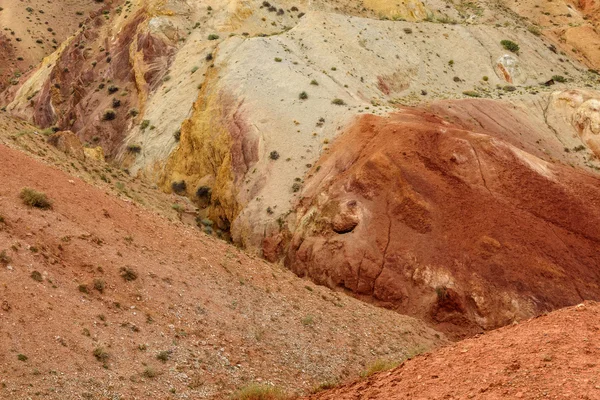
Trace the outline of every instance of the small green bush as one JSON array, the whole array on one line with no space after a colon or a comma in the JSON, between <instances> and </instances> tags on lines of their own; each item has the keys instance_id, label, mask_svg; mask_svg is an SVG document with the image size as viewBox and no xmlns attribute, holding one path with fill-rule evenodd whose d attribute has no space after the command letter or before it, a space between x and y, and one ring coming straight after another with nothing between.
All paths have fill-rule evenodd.
<instances>
[{"instance_id":1,"label":"small green bush","mask_svg":"<svg viewBox=\"0 0 600 400\"><path fill-rule=\"evenodd\" d=\"M219 39L219 35L215 34L211 34L208 36L208 40L215 40Z\"/></svg>"},{"instance_id":2,"label":"small green bush","mask_svg":"<svg viewBox=\"0 0 600 400\"><path fill-rule=\"evenodd\" d=\"M479 93L475 91L467 90L469 91L463 91L463 94L470 97L480 97Z\"/></svg>"},{"instance_id":3,"label":"small green bush","mask_svg":"<svg viewBox=\"0 0 600 400\"><path fill-rule=\"evenodd\" d=\"M529 25L527 29L528 29L528 31L536 36L540 36L541 35L541 31L540 27L539 27L535 25Z\"/></svg>"},{"instance_id":4,"label":"small green bush","mask_svg":"<svg viewBox=\"0 0 600 400\"><path fill-rule=\"evenodd\" d=\"M332 100L332 104L336 105L340 105L341 106L346 104L344 100L337 98Z\"/></svg>"},{"instance_id":5,"label":"small green bush","mask_svg":"<svg viewBox=\"0 0 600 400\"><path fill-rule=\"evenodd\" d=\"M552 75L552 80L556 81L554 82L565 83L567 81L565 77L560 75L554 75L553 77Z\"/></svg>"},{"instance_id":6,"label":"small green bush","mask_svg":"<svg viewBox=\"0 0 600 400\"><path fill-rule=\"evenodd\" d=\"M53 207L51 202L44 193L38 192L33 189L29 188L23 188L20 194L21 199L25 205L42 209L49 209Z\"/></svg>"},{"instance_id":7,"label":"small green bush","mask_svg":"<svg viewBox=\"0 0 600 400\"><path fill-rule=\"evenodd\" d=\"M500 43L505 49L514 53L518 53L518 52L520 48L518 44L512 41L508 40L502 40Z\"/></svg>"},{"instance_id":8,"label":"small green bush","mask_svg":"<svg viewBox=\"0 0 600 400\"><path fill-rule=\"evenodd\" d=\"M304 91L299 94L299 99L304 100L308 99L308 95L307 92Z\"/></svg>"}]
</instances>

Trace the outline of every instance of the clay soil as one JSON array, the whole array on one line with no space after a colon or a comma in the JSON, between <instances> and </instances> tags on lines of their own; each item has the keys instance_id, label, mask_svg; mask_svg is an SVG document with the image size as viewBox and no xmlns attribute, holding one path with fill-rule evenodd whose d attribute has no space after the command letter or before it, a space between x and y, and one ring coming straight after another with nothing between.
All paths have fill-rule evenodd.
<instances>
[{"instance_id":1,"label":"clay soil","mask_svg":"<svg viewBox=\"0 0 600 400\"><path fill-rule=\"evenodd\" d=\"M289 393L305 393L320 382L354 376L376 358L400 359L446 342L443 336L416 320L365 304L298 278L282 268L251 257L224 242L204 235L198 228L171 221L125 197L121 198L0 144L0 358L0 399L51 398L67 399L226 398L239 388L252 383L276 385ZM46 194L53 204L51 210L26 207L19 197L22 187L30 187Z\"/></svg>"}]
</instances>

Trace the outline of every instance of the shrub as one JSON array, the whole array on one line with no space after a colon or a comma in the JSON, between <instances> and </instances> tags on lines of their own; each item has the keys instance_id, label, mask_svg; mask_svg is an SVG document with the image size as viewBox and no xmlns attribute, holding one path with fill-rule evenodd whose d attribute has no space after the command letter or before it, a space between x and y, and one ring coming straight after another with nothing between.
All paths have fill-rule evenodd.
<instances>
[{"instance_id":1,"label":"shrub","mask_svg":"<svg viewBox=\"0 0 600 400\"><path fill-rule=\"evenodd\" d=\"M7 264L11 262L11 257L7 255L6 250L2 250L4 251L0 252L0 263L3 264Z\"/></svg>"},{"instance_id":2,"label":"shrub","mask_svg":"<svg viewBox=\"0 0 600 400\"><path fill-rule=\"evenodd\" d=\"M128 267L122 267L120 270L120 274L122 278L126 281L133 281L137 279L138 275L134 270Z\"/></svg>"},{"instance_id":3,"label":"shrub","mask_svg":"<svg viewBox=\"0 0 600 400\"><path fill-rule=\"evenodd\" d=\"M103 293L106 285L104 280L100 279L95 279L93 285L95 290L96 290L101 293Z\"/></svg>"},{"instance_id":4,"label":"shrub","mask_svg":"<svg viewBox=\"0 0 600 400\"><path fill-rule=\"evenodd\" d=\"M44 193L38 192L30 188L23 188L20 194L21 199L25 205L42 209L49 209L53 207L51 202Z\"/></svg>"},{"instance_id":5,"label":"shrub","mask_svg":"<svg viewBox=\"0 0 600 400\"><path fill-rule=\"evenodd\" d=\"M395 368L400 364L398 362L382 360L376 360L375 362L369 365L365 371L361 373L361 377L365 378L370 376L378 372L389 370Z\"/></svg>"},{"instance_id":6,"label":"shrub","mask_svg":"<svg viewBox=\"0 0 600 400\"><path fill-rule=\"evenodd\" d=\"M89 292L87 285L83 284L79 285L78 288L79 292L83 293L88 294Z\"/></svg>"},{"instance_id":7,"label":"shrub","mask_svg":"<svg viewBox=\"0 0 600 400\"><path fill-rule=\"evenodd\" d=\"M340 105L341 106L346 104L344 100L337 98L332 100L332 104L336 105Z\"/></svg>"},{"instance_id":8,"label":"shrub","mask_svg":"<svg viewBox=\"0 0 600 400\"><path fill-rule=\"evenodd\" d=\"M278 57L275 57L274 60L276 62L282 62L282 59Z\"/></svg>"},{"instance_id":9,"label":"shrub","mask_svg":"<svg viewBox=\"0 0 600 400\"><path fill-rule=\"evenodd\" d=\"M307 92L304 91L299 94L299 99L304 100L308 99L308 95Z\"/></svg>"},{"instance_id":10,"label":"shrub","mask_svg":"<svg viewBox=\"0 0 600 400\"><path fill-rule=\"evenodd\" d=\"M528 29L528 31L536 36L540 36L541 35L541 31L540 27L539 27L535 25L529 25L527 29Z\"/></svg>"},{"instance_id":11,"label":"shrub","mask_svg":"<svg viewBox=\"0 0 600 400\"><path fill-rule=\"evenodd\" d=\"M264 385L255 384L251 384L237 391L232 399L239 400L282 400L287 398L286 394L280 389L276 387Z\"/></svg>"},{"instance_id":12,"label":"shrub","mask_svg":"<svg viewBox=\"0 0 600 400\"><path fill-rule=\"evenodd\" d=\"M179 128L173 135L174 139L178 142L180 141L181 135L181 131Z\"/></svg>"},{"instance_id":13,"label":"shrub","mask_svg":"<svg viewBox=\"0 0 600 400\"><path fill-rule=\"evenodd\" d=\"M500 43L504 48L505 49L514 53L518 53L518 52L520 48L518 44L512 41L508 40L502 40Z\"/></svg>"},{"instance_id":14,"label":"shrub","mask_svg":"<svg viewBox=\"0 0 600 400\"><path fill-rule=\"evenodd\" d=\"M173 351L168 350L166 351L162 351L158 353L157 352L156 358L161 361L164 362L168 361L170 359L172 352Z\"/></svg>"},{"instance_id":15,"label":"shrub","mask_svg":"<svg viewBox=\"0 0 600 400\"><path fill-rule=\"evenodd\" d=\"M106 109L103 114L102 119L106 121L114 120L116 117L116 113L114 109Z\"/></svg>"},{"instance_id":16,"label":"shrub","mask_svg":"<svg viewBox=\"0 0 600 400\"><path fill-rule=\"evenodd\" d=\"M215 40L219 39L219 35L215 34L211 34L208 36L208 40Z\"/></svg>"},{"instance_id":17,"label":"shrub","mask_svg":"<svg viewBox=\"0 0 600 400\"><path fill-rule=\"evenodd\" d=\"M121 100L114 98L112 100L112 106L113 108L117 108L121 106Z\"/></svg>"},{"instance_id":18,"label":"shrub","mask_svg":"<svg viewBox=\"0 0 600 400\"><path fill-rule=\"evenodd\" d=\"M38 282L42 282L43 280L42 274L38 271L33 271L30 276L32 279Z\"/></svg>"},{"instance_id":19,"label":"shrub","mask_svg":"<svg viewBox=\"0 0 600 400\"><path fill-rule=\"evenodd\" d=\"M147 367L144 371L143 375L148 378L153 378L159 375L159 374L156 370L151 367Z\"/></svg>"},{"instance_id":20,"label":"shrub","mask_svg":"<svg viewBox=\"0 0 600 400\"><path fill-rule=\"evenodd\" d=\"M196 194L197 198L206 199L206 198L210 199L212 190L211 189L210 187L206 186L201 186L197 189Z\"/></svg>"},{"instance_id":21,"label":"shrub","mask_svg":"<svg viewBox=\"0 0 600 400\"><path fill-rule=\"evenodd\" d=\"M18 354L17 357L19 361L23 361L24 362L28 360L28 357L22 354Z\"/></svg>"},{"instance_id":22,"label":"shrub","mask_svg":"<svg viewBox=\"0 0 600 400\"><path fill-rule=\"evenodd\" d=\"M127 146L127 151L131 153L137 154L141 153L142 148L141 147L140 145L135 144L131 144Z\"/></svg>"},{"instance_id":23,"label":"shrub","mask_svg":"<svg viewBox=\"0 0 600 400\"><path fill-rule=\"evenodd\" d=\"M109 356L109 354L101 347L96 347L98 348L94 349L93 354L94 356L98 361L105 362L108 360Z\"/></svg>"},{"instance_id":24,"label":"shrub","mask_svg":"<svg viewBox=\"0 0 600 400\"><path fill-rule=\"evenodd\" d=\"M150 125L150 121L148 120L143 120L141 124L140 125L140 129L144 130L145 129Z\"/></svg>"},{"instance_id":25,"label":"shrub","mask_svg":"<svg viewBox=\"0 0 600 400\"><path fill-rule=\"evenodd\" d=\"M272 151L269 156L269 157L271 160L275 160L279 159L280 156L278 152L276 151Z\"/></svg>"},{"instance_id":26,"label":"shrub","mask_svg":"<svg viewBox=\"0 0 600 400\"><path fill-rule=\"evenodd\" d=\"M412 34L412 32L413 32L411 28L404 28L403 31L407 34Z\"/></svg>"},{"instance_id":27,"label":"shrub","mask_svg":"<svg viewBox=\"0 0 600 400\"><path fill-rule=\"evenodd\" d=\"M187 186L185 181L183 180L179 181L172 182L171 187L173 191L174 192L178 194L184 194L186 190Z\"/></svg>"},{"instance_id":28,"label":"shrub","mask_svg":"<svg viewBox=\"0 0 600 400\"><path fill-rule=\"evenodd\" d=\"M317 80L313 79L310 83L311 85L318 86L319 84Z\"/></svg>"},{"instance_id":29,"label":"shrub","mask_svg":"<svg viewBox=\"0 0 600 400\"><path fill-rule=\"evenodd\" d=\"M119 88L118 87L114 85L110 85L107 89L109 94L113 94L119 90Z\"/></svg>"},{"instance_id":30,"label":"shrub","mask_svg":"<svg viewBox=\"0 0 600 400\"><path fill-rule=\"evenodd\" d=\"M565 83L567 81L565 77L560 75L554 75L553 77L552 75L552 80L556 81L554 82Z\"/></svg>"},{"instance_id":31,"label":"shrub","mask_svg":"<svg viewBox=\"0 0 600 400\"><path fill-rule=\"evenodd\" d=\"M133 108L129 110L129 114L133 117L137 116L139 114L139 110L135 109L137 108Z\"/></svg>"},{"instance_id":32,"label":"shrub","mask_svg":"<svg viewBox=\"0 0 600 400\"><path fill-rule=\"evenodd\" d=\"M463 91L463 94L470 97L480 97L479 93L475 91L467 90L469 91Z\"/></svg>"}]
</instances>

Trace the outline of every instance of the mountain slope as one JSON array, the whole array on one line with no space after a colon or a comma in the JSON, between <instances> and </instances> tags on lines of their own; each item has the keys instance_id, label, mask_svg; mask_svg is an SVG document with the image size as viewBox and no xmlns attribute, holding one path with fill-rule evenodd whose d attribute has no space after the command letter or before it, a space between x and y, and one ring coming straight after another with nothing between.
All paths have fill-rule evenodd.
<instances>
[{"instance_id":1,"label":"mountain slope","mask_svg":"<svg viewBox=\"0 0 600 400\"><path fill-rule=\"evenodd\" d=\"M122 396L140 398L190 396L197 398L220 398L252 382L272 383L292 393L304 391L321 382L358 374L365 364L377 358L402 358L445 342L443 336L416 320L365 304L301 279L275 265L269 265L181 223L173 223L128 200L120 199L0 144L0 302L0 363L2 371L0 396L19 399L41 394L54 398L68 399ZM46 193L53 205L49 210L25 207L18 195L27 186Z\"/></svg>"}]
</instances>

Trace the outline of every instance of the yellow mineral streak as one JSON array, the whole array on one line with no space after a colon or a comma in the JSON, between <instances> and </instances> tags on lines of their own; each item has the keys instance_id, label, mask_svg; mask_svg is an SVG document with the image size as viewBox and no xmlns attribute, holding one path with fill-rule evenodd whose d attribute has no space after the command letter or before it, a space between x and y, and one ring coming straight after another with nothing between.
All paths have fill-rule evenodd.
<instances>
[{"instance_id":1,"label":"yellow mineral streak","mask_svg":"<svg viewBox=\"0 0 600 400\"><path fill-rule=\"evenodd\" d=\"M166 164L164 173L158 184L166 191L171 191L171 182L186 180L187 194L193 199L201 179L208 176L214 177L214 184L212 188L212 202L208 214L211 219L217 221L224 219L228 221L233 221L240 211L240 206L237 201L237 191L234 185L234 176L231 163L231 137L226 125L228 114L223 94L217 84L218 76L218 68L211 68L208 73L198 98L194 105L191 117L182 123L180 142L177 149L172 152Z\"/></svg>"}]
</instances>

